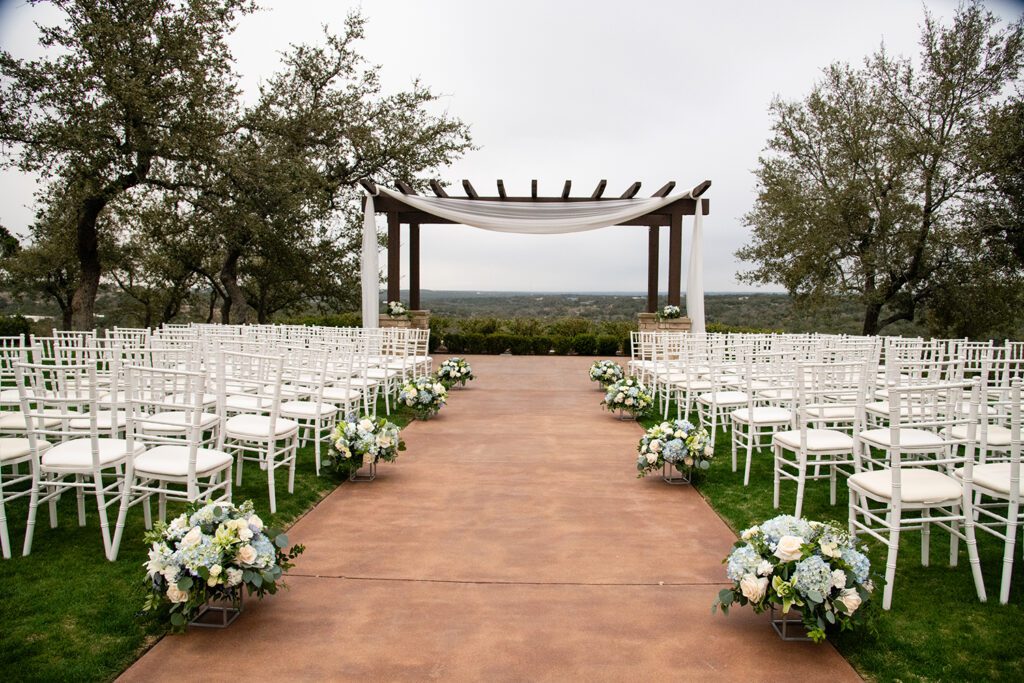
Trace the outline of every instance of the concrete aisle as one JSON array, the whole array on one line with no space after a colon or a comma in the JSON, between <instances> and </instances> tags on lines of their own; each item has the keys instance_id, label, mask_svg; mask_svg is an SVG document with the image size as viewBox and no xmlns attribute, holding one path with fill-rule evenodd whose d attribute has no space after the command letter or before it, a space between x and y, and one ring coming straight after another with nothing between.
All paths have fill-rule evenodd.
<instances>
[{"instance_id":1,"label":"concrete aisle","mask_svg":"<svg viewBox=\"0 0 1024 683\"><path fill-rule=\"evenodd\" d=\"M449 404L433 421L413 423L403 432L409 448L396 463L380 465L376 482L341 486L290 531L290 539L308 547L287 579L289 589L260 603L250 602L240 620L225 631L195 630L184 636L167 636L125 673L124 680L478 680L483 681L858 680L854 671L830 646L780 642L763 616L737 609L727 617L710 614L710 604L725 582L722 562L735 537L693 489L666 485L656 477L637 480L633 462L640 426L616 420L599 405L601 396L586 375L591 358L471 357L476 379L468 389L452 391Z\"/></svg>"}]
</instances>

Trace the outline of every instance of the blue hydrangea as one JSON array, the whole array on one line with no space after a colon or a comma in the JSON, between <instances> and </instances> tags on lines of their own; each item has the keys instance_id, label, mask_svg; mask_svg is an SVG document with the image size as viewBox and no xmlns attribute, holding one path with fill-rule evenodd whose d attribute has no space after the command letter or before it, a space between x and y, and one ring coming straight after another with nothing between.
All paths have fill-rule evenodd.
<instances>
[{"instance_id":1,"label":"blue hydrangea","mask_svg":"<svg viewBox=\"0 0 1024 683\"><path fill-rule=\"evenodd\" d=\"M744 545L734 550L730 555L727 562L727 574L728 578L734 581L738 581L748 574L756 574L757 569L762 560L760 555L751 545Z\"/></svg>"},{"instance_id":2,"label":"blue hydrangea","mask_svg":"<svg viewBox=\"0 0 1024 683\"><path fill-rule=\"evenodd\" d=\"M794 587L805 596L811 591L815 591L824 597L830 592L832 580L831 575L832 569L819 555L812 555L796 564L791 581Z\"/></svg>"},{"instance_id":3,"label":"blue hydrangea","mask_svg":"<svg viewBox=\"0 0 1024 683\"><path fill-rule=\"evenodd\" d=\"M257 553L257 559L255 564L260 567L269 567L273 565L276 558L276 552L274 546L265 535L259 534L252 539L251 544Z\"/></svg>"},{"instance_id":4,"label":"blue hydrangea","mask_svg":"<svg viewBox=\"0 0 1024 683\"><path fill-rule=\"evenodd\" d=\"M858 583L863 583L867 580L870 570L870 562L866 556L854 548L850 547L845 547L841 549L841 558L850 566L855 578Z\"/></svg>"},{"instance_id":5,"label":"blue hydrangea","mask_svg":"<svg viewBox=\"0 0 1024 683\"><path fill-rule=\"evenodd\" d=\"M221 562L221 556L220 549L214 545L209 537L204 535L196 545L178 549L173 553L171 564L183 565L194 574L200 566L208 568Z\"/></svg>"},{"instance_id":6,"label":"blue hydrangea","mask_svg":"<svg viewBox=\"0 0 1024 683\"><path fill-rule=\"evenodd\" d=\"M681 439L674 439L667 442L663 449L663 456L665 460L671 463L682 459L686 452L685 445Z\"/></svg>"},{"instance_id":7,"label":"blue hydrangea","mask_svg":"<svg viewBox=\"0 0 1024 683\"><path fill-rule=\"evenodd\" d=\"M812 529L806 521L790 515L782 515L766 521L759 526L768 544L774 550L782 536L797 536L807 540L811 537Z\"/></svg>"}]
</instances>

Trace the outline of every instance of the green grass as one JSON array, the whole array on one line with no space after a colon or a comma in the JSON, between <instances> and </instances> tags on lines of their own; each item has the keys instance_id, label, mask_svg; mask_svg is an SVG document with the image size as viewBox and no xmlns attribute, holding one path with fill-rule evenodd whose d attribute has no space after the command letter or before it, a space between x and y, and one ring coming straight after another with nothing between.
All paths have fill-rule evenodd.
<instances>
[{"instance_id":1,"label":"green grass","mask_svg":"<svg viewBox=\"0 0 1024 683\"><path fill-rule=\"evenodd\" d=\"M1003 541L985 533L978 532L980 556L989 603L981 603L977 600L964 542L960 543L958 567L948 567L949 535L933 527L931 538L930 567L920 566L920 533L902 533L891 611L880 610L881 593L876 593L870 628L829 636L839 650L865 679L883 681L939 681L1024 680L1024 564L1019 537L1009 605L998 604L998 589L1002 569ZM730 433L716 435L716 457L711 467L697 483L697 488L726 523L736 532L779 514L794 513L796 483L783 481L780 509L772 508L773 469L770 451L755 452L749 487L743 487L744 451L739 451L738 472L731 472ZM827 480L807 482L803 516L816 521L838 520L845 528L848 518L846 483L841 476L836 507L830 506ZM884 573L885 547L877 540L865 537L874 572ZM709 593L709 607L715 596ZM644 420L647 427L655 420Z\"/></svg>"},{"instance_id":2,"label":"green grass","mask_svg":"<svg viewBox=\"0 0 1024 683\"><path fill-rule=\"evenodd\" d=\"M141 507L131 508L117 562L110 563L105 558L94 497L86 499L87 525L79 528L74 495L65 495L58 505L58 527L51 530L45 505L39 511L31 556L20 557L28 506L24 499L6 505L13 558L0 561L0 681L111 680L122 672L168 630L156 617L140 612L146 593L142 566L147 558ZM286 528L344 481L340 476L315 476L313 449L309 446L298 450L294 495L287 494L286 469L278 470L277 513L270 516L266 474L249 462L244 470L244 483L233 490L236 503L252 498L261 517L271 526ZM402 427L408 423L410 416L400 412L390 418ZM169 518L183 506L169 505ZM116 519L117 507L110 508L110 524Z\"/></svg>"}]
</instances>

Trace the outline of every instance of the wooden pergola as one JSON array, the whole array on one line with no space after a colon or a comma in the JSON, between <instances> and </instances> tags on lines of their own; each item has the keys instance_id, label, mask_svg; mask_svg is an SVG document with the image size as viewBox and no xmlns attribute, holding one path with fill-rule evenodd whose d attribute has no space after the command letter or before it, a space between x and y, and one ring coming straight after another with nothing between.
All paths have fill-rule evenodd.
<instances>
[{"instance_id":1,"label":"wooden pergola","mask_svg":"<svg viewBox=\"0 0 1024 683\"><path fill-rule=\"evenodd\" d=\"M662 206L651 212L622 223L623 225L648 227L648 263L647 312L657 311L659 271L659 248L660 228L669 227L668 304L679 306L681 301L682 229L683 216L693 216L700 200L702 215L709 215L710 201L699 197L712 185L709 179L694 187L688 196ZM402 224L409 225L409 309L420 309L420 225L450 224L454 221L416 209L383 194L378 195L376 185L371 180L360 180L361 185L375 196L375 212L386 214L388 220L387 301L397 301L400 297L400 232ZM461 182L467 199L491 202L523 202L546 203L592 202L635 198L641 187L641 182L632 183L619 197L605 197L606 180L601 180L589 197L570 197L572 182L566 179L560 196L538 196L538 180L531 180L531 196L509 196L505 189L504 180L496 181L497 196L481 196L468 179ZM451 198L438 181L430 180L430 188L439 199ZM677 184L671 180L655 192L652 197L667 197ZM416 195L414 188L405 181L395 181L398 192L407 195Z\"/></svg>"}]
</instances>

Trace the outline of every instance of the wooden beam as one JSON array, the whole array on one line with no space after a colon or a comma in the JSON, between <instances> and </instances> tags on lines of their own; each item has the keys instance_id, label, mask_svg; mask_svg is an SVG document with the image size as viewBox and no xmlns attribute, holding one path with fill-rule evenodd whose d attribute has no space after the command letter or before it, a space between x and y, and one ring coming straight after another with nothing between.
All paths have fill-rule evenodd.
<instances>
[{"instance_id":1,"label":"wooden beam","mask_svg":"<svg viewBox=\"0 0 1024 683\"><path fill-rule=\"evenodd\" d=\"M531 197L535 199L538 197L538 182L535 178L531 182Z\"/></svg>"},{"instance_id":2,"label":"wooden beam","mask_svg":"<svg viewBox=\"0 0 1024 683\"><path fill-rule=\"evenodd\" d=\"M676 181L670 181L656 191L652 196L654 198L662 198L666 196L673 190L676 185Z\"/></svg>"},{"instance_id":3,"label":"wooden beam","mask_svg":"<svg viewBox=\"0 0 1024 683\"><path fill-rule=\"evenodd\" d=\"M649 231L648 277L648 291L646 311L649 313L657 312L658 296L658 283L659 279L658 275L659 265L659 243L660 235L658 226L650 226Z\"/></svg>"},{"instance_id":4,"label":"wooden beam","mask_svg":"<svg viewBox=\"0 0 1024 683\"><path fill-rule=\"evenodd\" d=\"M561 196L562 200L568 198L570 193L571 187L571 180L566 180L564 184Z\"/></svg>"},{"instance_id":5,"label":"wooden beam","mask_svg":"<svg viewBox=\"0 0 1024 683\"><path fill-rule=\"evenodd\" d=\"M474 199L480 198L478 194L475 190L471 183L468 179L464 179L462 182L464 190L469 198Z\"/></svg>"},{"instance_id":6,"label":"wooden beam","mask_svg":"<svg viewBox=\"0 0 1024 683\"><path fill-rule=\"evenodd\" d=\"M400 221L398 212L388 212L388 224L387 247L388 251L387 288L387 301L398 301L400 296Z\"/></svg>"},{"instance_id":7,"label":"wooden beam","mask_svg":"<svg viewBox=\"0 0 1024 683\"><path fill-rule=\"evenodd\" d=\"M604 192L607 185L607 179L601 179L598 184L590 198L594 200L601 198Z\"/></svg>"},{"instance_id":8,"label":"wooden beam","mask_svg":"<svg viewBox=\"0 0 1024 683\"><path fill-rule=\"evenodd\" d=\"M681 268L682 246L682 214L674 214L671 218L669 241L669 266L668 305L680 306L681 296Z\"/></svg>"},{"instance_id":9,"label":"wooden beam","mask_svg":"<svg viewBox=\"0 0 1024 683\"><path fill-rule=\"evenodd\" d=\"M499 195L502 199L508 198L507 196L503 180L498 178L497 183L497 187Z\"/></svg>"},{"instance_id":10,"label":"wooden beam","mask_svg":"<svg viewBox=\"0 0 1024 683\"><path fill-rule=\"evenodd\" d=\"M413 187L406 182L401 180L396 180L396 185L401 192L406 195L417 195L417 193Z\"/></svg>"},{"instance_id":11,"label":"wooden beam","mask_svg":"<svg viewBox=\"0 0 1024 683\"><path fill-rule=\"evenodd\" d=\"M435 178L430 181L430 186L432 190L437 197L446 198L449 196L442 186Z\"/></svg>"},{"instance_id":12,"label":"wooden beam","mask_svg":"<svg viewBox=\"0 0 1024 683\"><path fill-rule=\"evenodd\" d=\"M368 179L360 179L358 182L366 191L372 195L377 195L377 189L375 184L372 180Z\"/></svg>"},{"instance_id":13,"label":"wooden beam","mask_svg":"<svg viewBox=\"0 0 1024 683\"><path fill-rule=\"evenodd\" d=\"M706 180L694 187L691 191L691 197L695 198L699 197L709 189L712 184L710 180Z\"/></svg>"},{"instance_id":14,"label":"wooden beam","mask_svg":"<svg viewBox=\"0 0 1024 683\"><path fill-rule=\"evenodd\" d=\"M639 181L634 183L621 195L620 199L627 199L632 198L639 192L641 185Z\"/></svg>"},{"instance_id":15,"label":"wooden beam","mask_svg":"<svg viewBox=\"0 0 1024 683\"><path fill-rule=\"evenodd\" d=\"M420 300L420 225L412 222L409 226L409 310L420 310L421 305Z\"/></svg>"}]
</instances>

